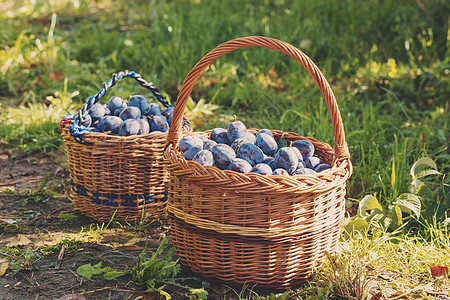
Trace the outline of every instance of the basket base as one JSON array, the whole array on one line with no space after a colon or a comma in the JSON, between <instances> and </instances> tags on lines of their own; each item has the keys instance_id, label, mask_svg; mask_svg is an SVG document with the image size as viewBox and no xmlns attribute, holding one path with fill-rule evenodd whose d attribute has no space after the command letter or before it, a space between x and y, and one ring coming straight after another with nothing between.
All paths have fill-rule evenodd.
<instances>
[{"instance_id":1,"label":"basket base","mask_svg":"<svg viewBox=\"0 0 450 300\"><path fill-rule=\"evenodd\" d=\"M255 288L262 289L282 289L302 282L308 279L315 269L319 267L326 251L331 254L336 251L342 224L333 224L327 228L323 228L332 239L317 239L314 233L306 234L296 237L287 237L276 240L271 240L255 237L247 237L219 234L215 232L195 227L169 214L170 235L178 257L182 263L194 272L209 280L228 284L234 286L248 284Z\"/></svg>"}]
</instances>

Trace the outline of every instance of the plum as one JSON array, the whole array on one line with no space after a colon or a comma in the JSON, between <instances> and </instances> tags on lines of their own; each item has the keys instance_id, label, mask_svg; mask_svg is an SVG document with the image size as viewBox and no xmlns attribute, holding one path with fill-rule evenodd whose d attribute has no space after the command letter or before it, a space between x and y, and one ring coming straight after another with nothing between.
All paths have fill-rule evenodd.
<instances>
[{"instance_id":1,"label":"plum","mask_svg":"<svg viewBox=\"0 0 450 300\"><path fill-rule=\"evenodd\" d=\"M151 107L150 104L149 100L145 97L141 95L132 95L128 103L128 107L136 107L140 109L142 115L147 115L149 112Z\"/></svg>"},{"instance_id":2,"label":"plum","mask_svg":"<svg viewBox=\"0 0 450 300\"><path fill-rule=\"evenodd\" d=\"M225 144L218 144L211 149L216 166L220 168L221 169L226 169L229 164L236 158L236 154L233 149L229 146Z\"/></svg>"},{"instance_id":3,"label":"plum","mask_svg":"<svg viewBox=\"0 0 450 300\"><path fill-rule=\"evenodd\" d=\"M194 161L198 163L203 166L212 166L214 165L214 161L212 152L208 150L201 150L193 157L192 161Z\"/></svg>"},{"instance_id":4,"label":"plum","mask_svg":"<svg viewBox=\"0 0 450 300\"><path fill-rule=\"evenodd\" d=\"M174 107L168 107L161 111L161 116L162 114L165 118L166 117L168 124L171 125L173 115Z\"/></svg>"},{"instance_id":5,"label":"plum","mask_svg":"<svg viewBox=\"0 0 450 300\"><path fill-rule=\"evenodd\" d=\"M192 160L195 155L202 150L202 148L197 146L196 146L189 148L185 153L184 151L183 157L187 160Z\"/></svg>"},{"instance_id":6,"label":"plum","mask_svg":"<svg viewBox=\"0 0 450 300\"><path fill-rule=\"evenodd\" d=\"M250 171L250 173L255 173L263 175L272 175L273 173L273 172L269 165L263 163L259 163L252 167L252 168Z\"/></svg>"},{"instance_id":7,"label":"plum","mask_svg":"<svg viewBox=\"0 0 450 300\"><path fill-rule=\"evenodd\" d=\"M119 108L125 108L127 107L127 103L120 97L116 96L112 96L108 101L108 103L107 104L112 114L114 113L115 115L115 111Z\"/></svg>"},{"instance_id":8,"label":"plum","mask_svg":"<svg viewBox=\"0 0 450 300\"><path fill-rule=\"evenodd\" d=\"M113 114L111 112L111 111L107 105L108 104L104 104L103 106L105 109L105 116Z\"/></svg>"},{"instance_id":9,"label":"plum","mask_svg":"<svg viewBox=\"0 0 450 300\"><path fill-rule=\"evenodd\" d=\"M138 121L140 125L140 128L138 133L136 134L148 134L150 131L150 126L146 118L144 117L145 118L140 118Z\"/></svg>"},{"instance_id":10,"label":"plum","mask_svg":"<svg viewBox=\"0 0 450 300\"><path fill-rule=\"evenodd\" d=\"M310 157L313 156L314 152L315 149L313 144L309 141L305 140L297 140L292 143L291 146L296 148L301 152L303 160L305 160Z\"/></svg>"},{"instance_id":11,"label":"plum","mask_svg":"<svg viewBox=\"0 0 450 300\"><path fill-rule=\"evenodd\" d=\"M223 128L215 128L211 131L210 135L210 139L214 141L218 144L228 144L229 142L227 132L227 130Z\"/></svg>"},{"instance_id":12,"label":"plum","mask_svg":"<svg viewBox=\"0 0 450 300\"><path fill-rule=\"evenodd\" d=\"M91 114L86 114L80 121L80 125L88 128L89 127L92 125L92 119L90 115Z\"/></svg>"},{"instance_id":13,"label":"plum","mask_svg":"<svg viewBox=\"0 0 450 300\"><path fill-rule=\"evenodd\" d=\"M255 145L259 147L263 152L265 154L269 156L275 154L278 149L278 147L277 143L273 137L266 133L259 133L256 138Z\"/></svg>"},{"instance_id":14,"label":"plum","mask_svg":"<svg viewBox=\"0 0 450 300\"><path fill-rule=\"evenodd\" d=\"M202 139L204 137L202 136L198 137L200 138L203 140L203 149L206 150L210 150L216 145L218 144L214 141L207 139Z\"/></svg>"},{"instance_id":15,"label":"plum","mask_svg":"<svg viewBox=\"0 0 450 300\"><path fill-rule=\"evenodd\" d=\"M117 108L114 112L113 111L111 115L113 115L119 117L121 112L126 108L124 107L121 107Z\"/></svg>"},{"instance_id":16,"label":"plum","mask_svg":"<svg viewBox=\"0 0 450 300\"><path fill-rule=\"evenodd\" d=\"M252 166L245 160L240 158L236 158L228 165L227 170L230 170L235 171L241 173L249 173L252 168Z\"/></svg>"},{"instance_id":17,"label":"plum","mask_svg":"<svg viewBox=\"0 0 450 300\"><path fill-rule=\"evenodd\" d=\"M203 140L196 136L186 136L182 138L179 143L179 147L180 151L185 152L190 148L196 146L202 148L203 148Z\"/></svg>"},{"instance_id":18,"label":"plum","mask_svg":"<svg viewBox=\"0 0 450 300\"><path fill-rule=\"evenodd\" d=\"M317 173L313 170L308 168L297 168L293 173L293 175L305 175L314 174Z\"/></svg>"},{"instance_id":19,"label":"plum","mask_svg":"<svg viewBox=\"0 0 450 300\"><path fill-rule=\"evenodd\" d=\"M253 144L249 143L242 143L237 154L237 157L243 159L247 161L253 166L260 163L264 160L264 154L262 150L260 148Z\"/></svg>"},{"instance_id":20,"label":"plum","mask_svg":"<svg viewBox=\"0 0 450 300\"><path fill-rule=\"evenodd\" d=\"M156 131L167 132L169 129L169 125L165 117L160 115L156 115L151 118L150 127L151 132Z\"/></svg>"},{"instance_id":21,"label":"plum","mask_svg":"<svg viewBox=\"0 0 450 300\"><path fill-rule=\"evenodd\" d=\"M103 132L110 131L113 133L117 133L121 124L124 122L121 118L114 116L105 116L101 118L100 117L98 124L97 123L97 128Z\"/></svg>"},{"instance_id":22,"label":"plum","mask_svg":"<svg viewBox=\"0 0 450 300\"><path fill-rule=\"evenodd\" d=\"M126 107L128 108L123 109L119 115L119 116L122 120L133 119L138 120L141 116L141 111L139 108L132 106Z\"/></svg>"},{"instance_id":23,"label":"plum","mask_svg":"<svg viewBox=\"0 0 450 300\"><path fill-rule=\"evenodd\" d=\"M231 143L236 139L239 138L245 138L247 134L247 131L246 127L242 121L235 121L233 122L232 122L228 125L227 130L228 141Z\"/></svg>"},{"instance_id":24,"label":"plum","mask_svg":"<svg viewBox=\"0 0 450 300\"><path fill-rule=\"evenodd\" d=\"M305 159L305 163L307 168L313 169L318 166L318 165L322 163L322 160L320 158L313 156L310 157Z\"/></svg>"},{"instance_id":25,"label":"plum","mask_svg":"<svg viewBox=\"0 0 450 300\"><path fill-rule=\"evenodd\" d=\"M256 139L256 136L252 133L248 131L247 131L246 135L244 139L248 142L253 143L255 143Z\"/></svg>"},{"instance_id":26,"label":"plum","mask_svg":"<svg viewBox=\"0 0 450 300\"><path fill-rule=\"evenodd\" d=\"M331 167L331 165L329 164L322 163L315 167L314 171L318 173L319 172L321 172L327 169L330 169Z\"/></svg>"},{"instance_id":27,"label":"plum","mask_svg":"<svg viewBox=\"0 0 450 300\"><path fill-rule=\"evenodd\" d=\"M269 134L273 139L274 137L274 136L272 132L268 129L261 129L257 132L256 136L257 136L261 133L264 133Z\"/></svg>"},{"instance_id":28,"label":"plum","mask_svg":"<svg viewBox=\"0 0 450 300\"><path fill-rule=\"evenodd\" d=\"M97 103L93 105L92 106L88 111L89 114L94 121L99 119L104 116L105 116L106 111L103 105L99 103Z\"/></svg>"},{"instance_id":29,"label":"plum","mask_svg":"<svg viewBox=\"0 0 450 300\"><path fill-rule=\"evenodd\" d=\"M273 171L273 175L276 175L289 176L289 174L286 170L281 168L278 168Z\"/></svg>"},{"instance_id":30,"label":"plum","mask_svg":"<svg viewBox=\"0 0 450 300\"><path fill-rule=\"evenodd\" d=\"M282 168L286 170L290 174L297 169L298 163L298 156L295 152L294 150L290 149L290 147L283 147L276 153L275 158L275 166L278 168Z\"/></svg>"},{"instance_id":31,"label":"plum","mask_svg":"<svg viewBox=\"0 0 450 300\"><path fill-rule=\"evenodd\" d=\"M134 119L127 119L123 121L119 128L117 135L120 136L127 136L134 135L138 134L138 133L140 129L140 124L138 120Z\"/></svg>"}]
</instances>

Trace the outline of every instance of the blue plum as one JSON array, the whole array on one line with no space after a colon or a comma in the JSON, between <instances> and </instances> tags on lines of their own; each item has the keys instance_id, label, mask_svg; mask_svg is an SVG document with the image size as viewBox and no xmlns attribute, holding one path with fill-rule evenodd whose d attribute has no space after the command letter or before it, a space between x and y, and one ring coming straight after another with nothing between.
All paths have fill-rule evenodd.
<instances>
[{"instance_id":1,"label":"blue plum","mask_svg":"<svg viewBox=\"0 0 450 300\"><path fill-rule=\"evenodd\" d=\"M140 128L138 134L148 134L150 131L150 126L146 118L144 117L145 118L140 118L138 121L140 125Z\"/></svg>"},{"instance_id":2,"label":"blue plum","mask_svg":"<svg viewBox=\"0 0 450 300\"><path fill-rule=\"evenodd\" d=\"M215 146L218 144L214 141L208 139L204 140L202 139L203 141L203 149L206 150L210 150ZM203 137L199 137L201 138Z\"/></svg>"},{"instance_id":3,"label":"blue plum","mask_svg":"<svg viewBox=\"0 0 450 300\"><path fill-rule=\"evenodd\" d=\"M180 151L185 152L190 148L193 147L197 146L198 147L203 148L203 140L200 138L196 136L186 136L182 138L179 143L179 147Z\"/></svg>"},{"instance_id":4,"label":"blue plum","mask_svg":"<svg viewBox=\"0 0 450 300\"><path fill-rule=\"evenodd\" d=\"M121 112L127 107L120 107L118 108L112 113L110 114L118 117L119 117Z\"/></svg>"},{"instance_id":5,"label":"blue plum","mask_svg":"<svg viewBox=\"0 0 450 300\"><path fill-rule=\"evenodd\" d=\"M158 103L150 103L150 108L147 114L145 115L152 116L158 115L162 115L167 118L166 119L168 118L168 115L163 115L162 113L161 108Z\"/></svg>"},{"instance_id":6,"label":"blue plum","mask_svg":"<svg viewBox=\"0 0 450 300\"><path fill-rule=\"evenodd\" d=\"M322 163L315 167L314 171L318 173L331 168L331 165L329 164Z\"/></svg>"},{"instance_id":7,"label":"blue plum","mask_svg":"<svg viewBox=\"0 0 450 300\"><path fill-rule=\"evenodd\" d=\"M297 168L293 173L293 175L307 175L314 174L317 173L313 170L308 168Z\"/></svg>"},{"instance_id":8,"label":"blue plum","mask_svg":"<svg viewBox=\"0 0 450 300\"><path fill-rule=\"evenodd\" d=\"M99 119L104 116L105 116L106 111L104 106L102 104L98 103L97 103L93 105L92 106L88 111L89 114L94 121Z\"/></svg>"},{"instance_id":9,"label":"blue plum","mask_svg":"<svg viewBox=\"0 0 450 300\"><path fill-rule=\"evenodd\" d=\"M214 160L212 152L208 150L201 150L193 157L192 161L194 161L204 166L213 166L214 164Z\"/></svg>"},{"instance_id":10,"label":"blue plum","mask_svg":"<svg viewBox=\"0 0 450 300\"><path fill-rule=\"evenodd\" d=\"M241 173L249 173L252 168L252 166L245 160L240 158L236 158L228 165L227 170L230 170L235 171Z\"/></svg>"},{"instance_id":11,"label":"blue plum","mask_svg":"<svg viewBox=\"0 0 450 300\"><path fill-rule=\"evenodd\" d=\"M151 132L156 131L167 132L169 129L169 125L165 117L160 115L156 115L151 118L150 127Z\"/></svg>"},{"instance_id":12,"label":"blue plum","mask_svg":"<svg viewBox=\"0 0 450 300\"><path fill-rule=\"evenodd\" d=\"M174 107L168 107L161 111L161 116L162 114L165 118L166 116L167 121L169 124L170 126L171 124L173 115Z\"/></svg>"},{"instance_id":13,"label":"blue plum","mask_svg":"<svg viewBox=\"0 0 450 300\"><path fill-rule=\"evenodd\" d=\"M304 160L305 160L310 157L313 156L315 150L314 146L310 141L304 140L297 140L292 143L291 146L296 148L301 152L303 159Z\"/></svg>"},{"instance_id":14,"label":"blue plum","mask_svg":"<svg viewBox=\"0 0 450 300\"><path fill-rule=\"evenodd\" d=\"M256 136L252 133L248 131L247 131L246 135L244 139L248 142L253 143L255 143L256 139Z\"/></svg>"},{"instance_id":15,"label":"blue plum","mask_svg":"<svg viewBox=\"0 0 450 300\"><path fill-rule=\"evenodd\" d=\"M249 143L242 143L237 154L237 157L243 159L247 161L253 166L260 163L264 160L264 154L262 150L260 148L253 144Z\"/></svg>"},{"instance_id":16,"label":"blue plum","mask_svg":"<svg viewBox=\"0 0 450 300\"><path fill-rule=\"evenodd\" d=\"M274 154L275 154L278 149L278 147L277 143L274 138L269 135L265 133L259 133L256 138L255 145L259 147L266 155L270 156Z\"/></svg>"},{"instance_id":17,"label":"blue plum","mask_svg":"<svg viewBox=\"0 0 450 300\"><path fill-rule=\"evenodd\" d=\"M141 111L139 108L132 106L126 107L128 108L123 109L119 115L119 116L122 120L133 119L138 120L141 116Z\"/></svg>"},{"instance_id":18,"label":"blue plum","mask_svg":"<svg viewBox=\"0 0 450 300\"><path fill-rule=\"evenodd\" d=\"M322 160L320 158L313 156L310 157L306 159L305 160L306 167L310 168L311 169L315 169L318 165L322 163Z\"/></svg>"},{"instance_id":19,"label":"blue plum","mask_svg":"<svg viewBox=\"0 0 450 300\"><path fill-rule=\"evenodd\" d=\"M273 172L269 165L263 163L259 163L252 167L252 168L250 171L250 173L255 173L263 175L272 175L273 173Z\"/></svg>"},{"instance_id":20,"label":"blue plum","mask_svg":"<svg viewBox=\"0 0 450 300\"><path fill-rule=\"evenodd\" d=\"M261 129L257 132L256 136L260 134L260 133L264 133L269 134L273 139L274 137L274 136L272 132L268 129Z\"/></svg>"},{"instance_id":21,"label":"blue plum","mask_svg":"<svg viewBox=\"0 0 450 300\"><path fill-rule=\"evenodd\" d=\"M145 97L141 95L132 95L128 103L128 107L136 107L140 109L142 115L147 115L150 110L150 104L149 100Z\"/></svg>"},{"instance_id":22,"label":"blue plum","mask_svg":"<svg viewBox=\"0 0 450 300\"><path fill-rule=\"evenodd\" d=\"M289 176L289 174L286 170L281 168L278 168L273 171L273 175L276 175Z\"/></svg>"},{"instance_id":23,"label":"blue plum","mask_svg":"<svg viewBox=\"0 0 450 300\"><path fill-rule=\"evenodd\" d=\"M139 133L140 127L139 121L135 119L126 119L121 124L117 133L118 136L126 136L135 135Z\"/></svg>"},{"instance_id":24,"label":"blue plum","mask_svg":"<svg viewBox=\"0 0 450 300\"><path fill-rule=\"evenodd\" d=\"M125 108L127 107L127 103L120 97L116 96L112 96L109 100L107 104L112 114L114 113L115 115L115 111L119 108Z\"/></svg>"},{"instance_id":25,"label":"blue plum","mask_svg":"<svg viewBox=\"0 0 450 300\"><path fill-rule=\"evenodd\" d=\"M279 150L275 156L275 166L278 168L282 168L286 170L290 174L297 169L298 163L298 156L295 152L294 150L290 149L290 147L284 147L280 149Z\"/></svg>"},{"instance_id":26,"label":"blue plum","mask_svg":"<svg viewBox=\"0 0 450 300\"><path fill-rule=\"evenodd\" d=\"M86 127L90 127L92 124L92 119L90 115L88 114L86 114L80 121L80 125Z\"/></svg>"},{"instance_id":27,"label":"blue plum","mask_svg":"<svg viewBox=\"0 0 450 300\"><path fill-rule=\"evenodd\" d=\"M104 104L103 106L105 109L105 116L111 115L112 114L111 111L107 105L108 104Z\"/></svg>"},{"instance_id":28,"label":"blue plum","mask_svg":"<svg viewBox=\"0 0 450 300\"><path fill-rule=\"evenodd\" d=\"M202 148L195 146L190 148L185 152L184 151L183 157L187 160L192 160L195 155L202 150Z\"/></svg>"},{"instance_id":29,"label":"blue plum","mask_svg":"<svg viewBox=\"0 0 450 300\"><path fill-rule=\"evenodd\" d=\"M218 144L212 148L211 151L212 152L215 163L215 165L221 169L226 169L229 164L236 158L236 154L233 149L229 146L225 144Z\"/></svg>"},{"instance_id":30,"label":"blue plum","mask_svg":"<svg viewBox=\"0 0 450 300\"><path fill-rule=\"evenodd\" d=\"M229 143L232 143L235 139L240 138L245 138L247 134L247 130L246 127L242 121L234 121L229 124L227 128L227 134Z\"/></svg>"},{"instance_id":31,"label":"blue plum","mask_svg":"<svg viewBox=\"0 0 450 300\"><path fill-rule=\"evenodd\" d=\"M97 128L103 132L110 131L113 133L117 133L121 124L124 122L121 118L114 116L105 116L101 118L100 117L98 124L97 123Z\"/></svg>"},{"instance_id":32,"label":"blue plum","mask_svg":"<svg viewBox=\"0 0 450 300\"><path fill-rule=\"evenodd\" d=\"M211 131L210 135L210 139L214 141L219 144L228 144L229 142L227 132L227 130L223 128L215 128Z\"/></svg>"}]
</instances>

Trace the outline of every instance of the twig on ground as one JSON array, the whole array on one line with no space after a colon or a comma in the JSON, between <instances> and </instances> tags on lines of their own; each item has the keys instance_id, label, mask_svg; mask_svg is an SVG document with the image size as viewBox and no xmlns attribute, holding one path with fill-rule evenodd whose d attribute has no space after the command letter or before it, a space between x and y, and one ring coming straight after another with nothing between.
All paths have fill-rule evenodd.
<instances>
[{"instance_id":1,"label":"twig on ground","mask_svg":"<svg viewBox=\"0 0 450 300\"><path fill-rule=\"evenodd\" d=\"M57 263L56 267L59 268L66 249L66 245L64 244L63 244L60 251L57 259Z\"/></svg>"}]
</instances>

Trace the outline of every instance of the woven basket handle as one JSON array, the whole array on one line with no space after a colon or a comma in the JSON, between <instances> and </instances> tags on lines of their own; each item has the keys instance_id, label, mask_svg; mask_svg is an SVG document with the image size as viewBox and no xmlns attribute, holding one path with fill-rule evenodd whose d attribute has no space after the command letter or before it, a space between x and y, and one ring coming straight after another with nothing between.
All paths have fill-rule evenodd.
<instances>
[{"instance_id":1,"label":"woven basket handle","mask_svg":"<svg viewBox=\"0 0 450 300\"><path fill-rule=\"evenodd\" d=\"M332 118L333 130L335 141L334 149L335 153L335 161L347 159L350 157L345 137L343 124L338 106L333 92L326 79L318 68L310 58L297 48L288 43L275 39L257 36L245 37L231 40L220 45L203 57L193 68L187 76L181 88L175 105L172 122L172 125L169 130L166 147L171 144L176 148L181 138L181 124L183 115L188 99L197 80L209 65L214 61L224 55L234 50L247 47L262 47L283 52L301 64L315 80L325 98L329 112Z\"/></svg>"},{"instance_id":2,"label":"woven basket handle","mask_svg":"<svg viewBox=\"0 0 450 300\"><path fill-rule=\"evenodd\" d=\"M152 82L148 82L141 77L141 75L133 71L124 70L126 71L113 74L112 79L108 82L103 84L103 86L98 93L90 97L86 103L81 107L77 114L79 121L86 114L88 110L104 96L109 88L113 86L120 80L126 77L130 77L135 79L140 85L149 90L150 90L159 102L166 107L169 107L170 105L167 100L165 100L157 88L153 84Z\"/></svg>"}]
</instances>

